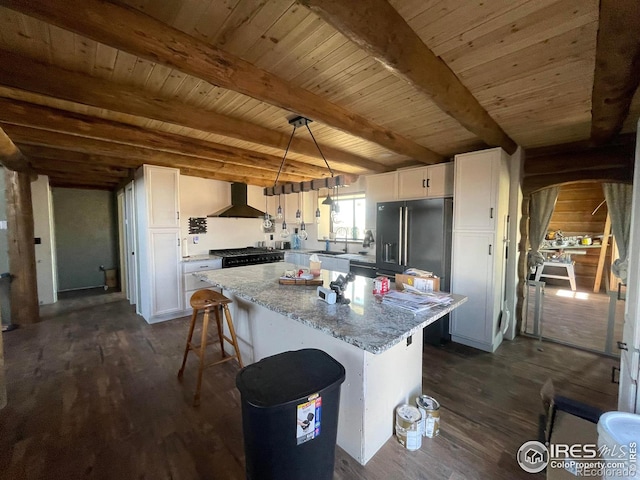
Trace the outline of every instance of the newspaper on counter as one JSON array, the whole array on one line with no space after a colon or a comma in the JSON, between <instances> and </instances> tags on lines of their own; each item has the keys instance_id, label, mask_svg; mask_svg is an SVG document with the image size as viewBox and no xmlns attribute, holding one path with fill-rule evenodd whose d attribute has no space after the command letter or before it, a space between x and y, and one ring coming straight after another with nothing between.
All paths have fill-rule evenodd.
<instances>
[{"instance_id":1,"label":"newspaper on counter","mask_svg":"<svg viewBox=\"0 0 640 480\"><path fill-rule=\"evenodd\" d=\"M453 300L450 294L443 292L424 292L416 290L409 286L410 289L406 289L402 291L393 290L384 295L382 302L384 304L401 308L408 310L414 313L419 313L439 305L449 305Z\"/></svg>"}]
</instances>

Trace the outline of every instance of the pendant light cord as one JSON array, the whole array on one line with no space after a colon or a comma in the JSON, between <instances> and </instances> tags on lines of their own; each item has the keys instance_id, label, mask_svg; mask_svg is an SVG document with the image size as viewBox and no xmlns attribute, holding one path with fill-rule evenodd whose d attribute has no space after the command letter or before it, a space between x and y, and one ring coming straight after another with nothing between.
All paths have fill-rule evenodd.
<instances>
[{"instance_id":1,"label":"pendant light cord","mask_svg":"<svg viewBox=\"0 0 640 480\"><path fill-rule=\"evenodd\" d=\"M334 177L334 173L329 165L318 144L307 122L305 125L310 133L311 137L327 167L331 175L331 177Z\"/></svg>"},{"instance_id":2,"label":"pendant light cord","mask_svg":"<svg viewBox=\"0 0 640 480\"><path fill-rule=\"evenodd\" d=\"M277 183L281 172L285 162L286 157L288 153L294 135L297 128L294 124L294 127L288 143L283 157L274 183L274 189L277 185Z\"/></svg>"}]
</instances>

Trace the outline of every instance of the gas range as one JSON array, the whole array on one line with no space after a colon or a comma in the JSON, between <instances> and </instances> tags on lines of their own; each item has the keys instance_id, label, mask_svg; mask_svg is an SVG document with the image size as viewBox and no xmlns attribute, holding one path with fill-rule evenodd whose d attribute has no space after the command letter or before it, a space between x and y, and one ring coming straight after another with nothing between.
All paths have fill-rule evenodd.
<instances>
[{"instance_id":1,"label":"gas range","mask_svg":"<svg viewBox=\"0 0 640 480\"><path fill-rule=\"evenodd\" d=\"M220 256L222 259L222 268L226 268L267 263L279 262L284 260L284 252L276 250L270 250L265 248L253 247L228 249L212 250L209 251L210 255Z\"/></svg>"}]
</instances>

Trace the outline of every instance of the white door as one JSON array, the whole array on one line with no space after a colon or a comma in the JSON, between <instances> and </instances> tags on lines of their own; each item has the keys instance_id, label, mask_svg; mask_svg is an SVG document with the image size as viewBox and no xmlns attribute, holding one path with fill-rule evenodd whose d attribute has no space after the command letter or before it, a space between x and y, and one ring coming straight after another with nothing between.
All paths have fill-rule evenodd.
<instances>
[{"instance_id":1,"label":"white door","mask_svg":"<svg viewBox=\"0 0 640 480\"><path fill-rule=\"evenodd\" d=\"M125 188L125 195L124 222L125 230L126 260L125 264L127 272L126 290L126 294L131 304L137 304L137 293L138 289L137 274L136 243L135 205L134 188L134 183L130 182Z\"/></svg>"},{"instance_id":2,"label":"white door","mask_svg":"<svg viewBox=\"0 0 640 480\"><path fill-rule=\"evenodd\" d=\"M638 394L638 387L640 347L640 310L639 306L640 290L640 277L637 266L640 262L640 132L637 137L633 190L630 241L628 259L629 265L627 283L627 296L625 306L625 319L622 342L627 346L621 352L620 383L619 389L618 410L640 413L640 398ZM640 119L637 126L640 127Z\"/></svg>"},{"instance_id":3,"label":"white door","mask_svg":"<svg viewBox=\"0 0 640 480\"><path fill-rule=\"evenodd\" d=\"M125 209L125 195L123 190L119 190L117 194L118 235L119 255L119 277L121 289L126 292L128 287L127 274L127 267L126 263L127 259L126 238L125 233L125 220L126 216Z\"/></svg>"}]
</instances>

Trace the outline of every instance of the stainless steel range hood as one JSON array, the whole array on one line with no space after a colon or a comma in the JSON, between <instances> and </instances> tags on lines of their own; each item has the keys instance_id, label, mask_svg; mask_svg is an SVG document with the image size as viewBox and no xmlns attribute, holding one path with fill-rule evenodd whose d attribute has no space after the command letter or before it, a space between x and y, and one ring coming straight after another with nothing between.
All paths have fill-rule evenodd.
<instances>
[{"instance_id":1,"label":"stainless steel range hood","mask_svg":"<svg viewBox=\"0 0 640 480\"><path fill-rule=\"evenodd\" d=\"M247 218L259 218L264 216L264 212L248 205L247 200L247 185L242 183L231 183L231 205L222 209L217 212L208 215L208 217L224 217Z\"/></svg>"}]
</instances>

